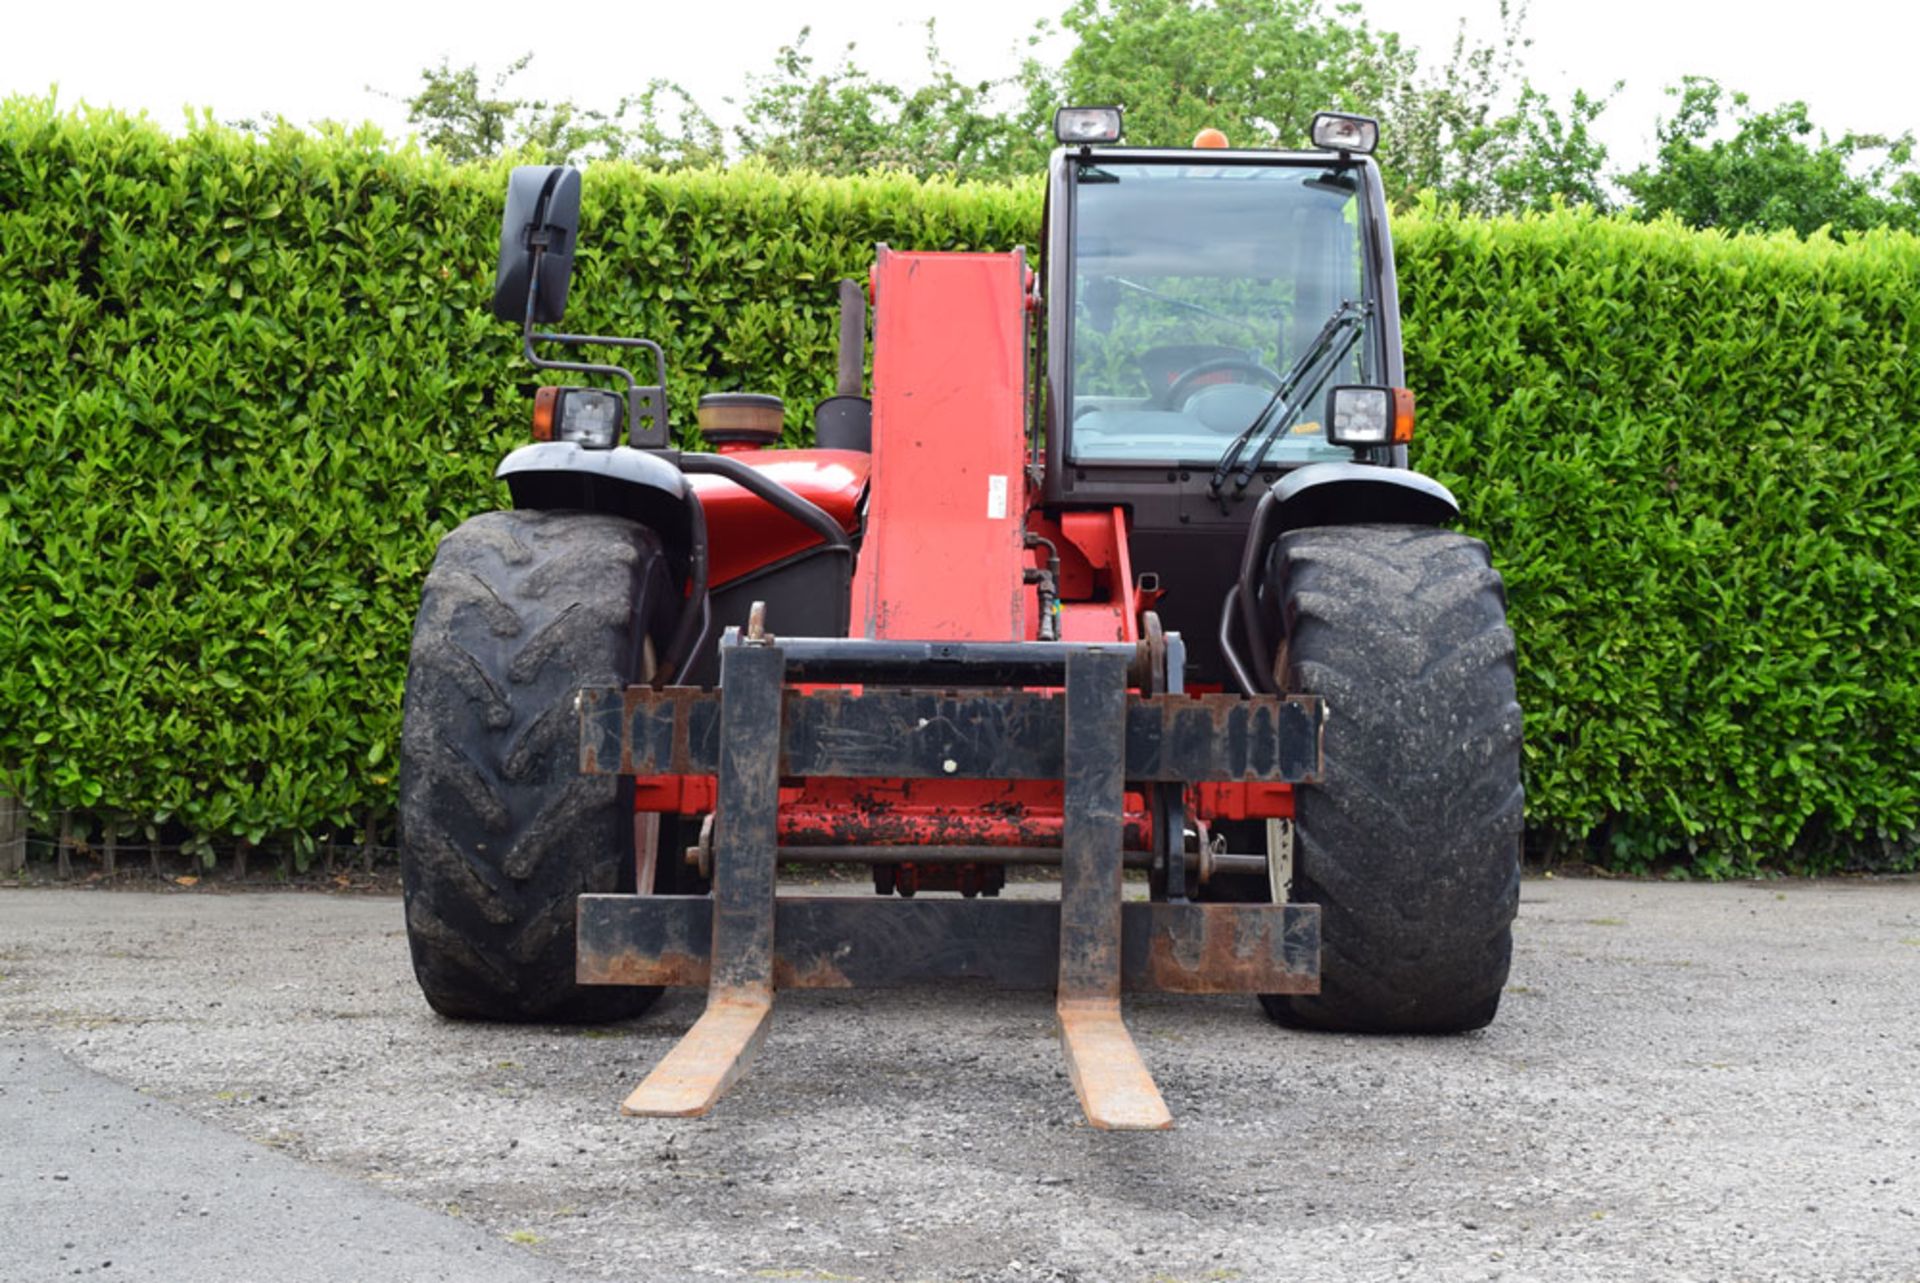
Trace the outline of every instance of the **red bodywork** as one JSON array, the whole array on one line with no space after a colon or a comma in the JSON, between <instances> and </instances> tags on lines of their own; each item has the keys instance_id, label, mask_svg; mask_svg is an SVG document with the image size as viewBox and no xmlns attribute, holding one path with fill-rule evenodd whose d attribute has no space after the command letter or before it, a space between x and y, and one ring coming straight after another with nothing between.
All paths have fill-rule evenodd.
<instances>
[{"instance_id":1,"label":"red bodywork","mask_svg":"<svg viewBox=\"0 0 1920 1283\"><path fill-rule=\"evenodd\" d=\"M854 578L853 635L888 639L1013 641L1034 637L1036 627L1023 584L1027 449L1024 428L1028 274L1021 254L896 254L882 247L874 271L874 470L867 528Z\"/></svg>"},{"instance_id":2,"label":"red bodywork","mask_svg":"<svg viewBox=\"0 0 1920 1283\"><path fill-rule=\"evenodd\" d=\"M714 588L821 543L818 535L728 479L710 474L692 474L687 477L704 510L708 534L710 583ZM724 451L820 507L851 534L859 529L861 500L867 485L873 457L863 452L844 450L748 450Z\"/></svg>"},{"instance_id":3,"label":"red bodywork","mask_svg":"<svg viewBox=\"0 0 1920 1283\"><path fill-rule=\"evenodd\" d=\"M1037 510L1029 476L1027 360L1032 277L1021 254L898 254L882 247L873 273L874 337L873 452L727 450L822 507L861 543L852 581L851 635L902 640L1034 640L1039 634L1041 605L1026 572L1049 564L1045 545L1026 546L1029 534L1048 541L1058 556L1059 635L1062 640L1135 642L1157 592L1141 592L1132 580L1126 512L1119 508L1049 513ZM906 866L913 846L1058 846L1063 793L1057 781L820 780L781 789L778 830L782 843L811 846L899 846ZM717 586L818 544L817 536L724 478L691 477L706 512L712 582ZM1293 798L1287 785L1210 783L1188 790L1187 812L1200 820L1291 816ZM636 809L694 815L712 812L716 789L711 776L636 778ZM1152 820L1145 796L1127 792L1123 822L1125 849L1152 849ZM921 889L981 886L980 869L922 867L914 880Z\"/></svg>"},{"instance_id":4,"label":"red bodywork","mask_svg":"<svg viewBox=\"0 0 1920 1283\"><path fill-rule=\"evenodd\" d=\"M1087 642L1114 640L1129 642L1138 640L1139 614L1151 604L1141 600L1133 579L1124 510L1118 508L1062 513L1051 519L1038 511L1029 516L1028 529L1052 541L1060 556L1060 640Z\"/></svg>"}]
</instances>

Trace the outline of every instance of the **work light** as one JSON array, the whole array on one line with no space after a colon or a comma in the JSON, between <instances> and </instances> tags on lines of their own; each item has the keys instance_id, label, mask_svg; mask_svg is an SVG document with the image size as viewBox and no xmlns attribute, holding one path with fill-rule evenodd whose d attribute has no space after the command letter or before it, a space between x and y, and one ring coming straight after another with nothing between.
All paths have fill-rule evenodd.
<instances>
[{"instance_id":1,"label":"work light","mask_svg":"<svg viewBox=\"0 0 1920 1283\"><path fill-rule=\"evenodd\" d=\"M1054 119L1056 137L1063 144L1080 144L1111 143L1119 141L1121 130L1121 110L1117 107L1069 107L1057 109Z\"/></svg>"},{"instance_id":2,"label":"work light","mask_svg":"<svg viewBox=\"0 0 1920 1283\"><path fill-rule=\"evenodd\" d=\"M1379 132L1378 121L1360 116L1324 112L1314 115L1309 132L1314 146L1326 150L1372 154L1377 147Z\"/></svg>"}]
</instances>

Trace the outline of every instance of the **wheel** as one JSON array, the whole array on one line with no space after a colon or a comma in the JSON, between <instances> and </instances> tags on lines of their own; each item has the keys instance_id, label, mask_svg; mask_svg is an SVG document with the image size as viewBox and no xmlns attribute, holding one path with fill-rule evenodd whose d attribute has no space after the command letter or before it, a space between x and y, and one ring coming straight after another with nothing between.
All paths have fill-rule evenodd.
<instances>
[{"instance_id":1,"label":"wheel","mask_svg":"<svg viewBox=\"0 0 1920 1283\"><path fill-rule=\"evenodd\" d=\"M1359 526L1300 530L1282 535L1271 557L1268 582L1285 624L1274 673L1289 691L1326 699L1325 781L1296 789L1293 898L1322 906L1322 992L1315 996L1262 995L1268 1013L1285 1025L1341 1031L1435 1033L1484 1027L1495 1015L1509 971L1512 922L1518 902L1523 793L1520 774L1521 714L1515 695L1515 653L1502 584L1482 542L1448 531L1425 527Z\"/></svg>"},{"instance_id":2,"label":"wheel","mask_svg":"<svg viewBox=\"0 0 1920 1283\"><path fill-rule=\"evenodd\" d=\"M511 511L477 515L442 539L423 590L406 678L400 770L400 842L406 920L416 975L430 1005L445 1017L507 1021L606 1021L639 1014L659 990L575 985L575 899L582 893L633 890L635 859L636 822L629 779L580 774L572 693L585 686L621 686L650 677L653 644L668 635L679 604L660 544L653 532L624 519L596 514ZM679 862L662 858L663 880Z\"/></svg>"}]
</instances>

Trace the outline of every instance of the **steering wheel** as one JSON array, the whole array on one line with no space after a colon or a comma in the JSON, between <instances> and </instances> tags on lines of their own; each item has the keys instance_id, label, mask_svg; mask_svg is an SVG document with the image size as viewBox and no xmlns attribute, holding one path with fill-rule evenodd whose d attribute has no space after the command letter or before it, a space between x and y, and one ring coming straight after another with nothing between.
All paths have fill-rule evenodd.
<instances>
[{"instance_id":1,"label":"steering wheel","mask_svg":"<svg viewBox=\"0 0 1920 1283\"><path fill-rule=\"evenodd\" d=\"M1158 408L1173 410L1182 408L1205 376L1228 371L1239 371L1253 374L1269 386L1276 389L1282 385L1282 376L1271 369L1250 359L1238 357L1221 357L1203 361L1184 370L1157 397Z\"/></svg>"}]
</instances>

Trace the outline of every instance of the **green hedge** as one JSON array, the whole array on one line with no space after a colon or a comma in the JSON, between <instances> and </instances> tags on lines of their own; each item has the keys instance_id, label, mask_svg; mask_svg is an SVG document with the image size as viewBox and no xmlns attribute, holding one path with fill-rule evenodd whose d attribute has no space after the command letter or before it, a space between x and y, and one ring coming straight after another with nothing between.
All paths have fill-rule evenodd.
<instances>
[{"instance_id":1,"label":"green hedge","mask_svg":"<svg viewBox=\"0 0 1920 1283\"><path fill-rule=\"evenodd\" d=\"M453 169L367 134L240 136L210 127L173 140L146 123L17 99L0 108L0 585L0 768L40 817L70 810L135 831L166 826L207 849L239 839L309 853L316 835L380 822L391 812L400 684L415 593L436 539L468 514L500 502L492 463L524 437L532 375L516 357L517 336L486 313L505 166ZM1912 371L1920 244L1892 236L1850 245L1714 237L1565 216L1488 223L1420 210L1398 229L1411 378L1423 407L1418 463L1457 488L1508 576L1521 647L1534 841L1634 865L1676 854L1701 873L1779 865L1912 864L1920 806L1915 496L1920 494L1920 390ZM667 343L674 416L685 425L700 390L752 387L787 397L792 439L833 378L834 280L864 271L876 240L907 248L998 248L1037 241L1039 189L920 185L906 179L806 180L747 173L664 176L600 165L590 175L570 329L652 334Z\"/></svg>"},{"instance_id":2,"label":"green hedge","mask_svg":"<svg viewBox=\"0 0 1920 1283\"><path fill-rule=\"evenodd\" d=\"M1881 232L1853 242L1711 235L1565 214L1514 223L1419 217L1401 239L1409 368L1429 429L1418 462L1466 495L1468 526L1488 538L1508 579L1522 664L1531 823L1565 846L1591 837L1610 862L1634 869L1679 853L1695 871L1719 875L1760 865L1914 867L1920 792L1920 240Z\"/></svg>"}]
</instances>

